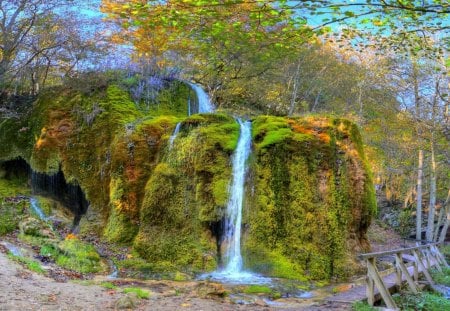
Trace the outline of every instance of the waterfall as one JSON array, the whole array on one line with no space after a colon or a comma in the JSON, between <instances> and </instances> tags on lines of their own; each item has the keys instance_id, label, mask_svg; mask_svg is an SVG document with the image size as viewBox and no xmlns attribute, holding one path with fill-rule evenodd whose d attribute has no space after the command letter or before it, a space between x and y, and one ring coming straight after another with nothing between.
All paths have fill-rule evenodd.
<instances>
[{"instance_id":1,"label":"waterfall","mask_svg":"<svg viewBox=\"0 0 450 311\"><path fill-rule=\"evenodd\" d=\"M33 193L48 196L60 202L66 207L71 210L74 215L73 225L73 229L77 226L81 218L87 211L89 204L82 190L78 184L71 184L66 182L63 172L60 170L55 174L49 175L32 171L31 182L31 186Z\"/></svg>"},{"instance_id":2,"label":"waterfall","mask_svg":"<svg viewBox=\"0 0 450 311\"><path fill-rule=\"evenodd\" d=\"M187 82L191 88L195 91L198 101L198 113L210 113L214 112L214 107L210 100L209 96L208 95L203 89L203 88L196 84L189 82Z\"/></svg>"},{"instance_id":3,"label":"waterfall","mask_svg":"<svg viewBox=\"0 0 450 311\"><path fill-rule=\"evenodd\" d=\"M48 220L47 216L44 213L39 205L39 203L37 199L33 197L30 198L30 203L31 207L34 212L39 218L40 219L44 221Z\"/></svg>"},{"instance_id":4,"label":"waterfall","mask_svg":"<svg viewBox=\"0 0 450 311\"><path fill-rule=\"evenodd\" d=\"M240 126L240 134L237 147L233 156L232 163L232 183L229 192L231 196L227 206L227 218L225 222L225 227L224 238L228 243L228 248L226 254L227 263L224 272L231 275L240 273L242 269L241 241L242 208L244 197L245 175L247 170L246 167L246 162L250 153L251 147L251 123L248 121L243 122L238 118L238 122Z\"/></svg>"},{"instance_id":5,"label":"waterfall","mask_svg":"<svg viewBox=\"0 0 450 311\"><path fill-rule=\"evenodd\" d=\"M247 170L247 160L251 151L251 122L237 119L240 127L240 134L237 146L232 158L232 180L229 189L229 193L230 197L228 203L223 235L223 241L227 247L224 258L225 260L223 269L212 273L200 276L200 279L210 278L222 282L236 284L268 284L272 282L271 279L256 274L243 269L243 262L241 252L241 238L242 216L242 211L245 194L245 177Z\"/></svg>"},{"instance_id":6,"label":"waterfall","mask_svg":"<svg viewBox=\"0 0 450 311\"><path fill-rule=\"evenodd\" d=\"M204 91L202 87L196 84L189 82L185 82L195 91L198 101L198 113L210 113L214 112L214 107L209 98L208 94ZM169 139L169 150L172 149L174 141L181 128L181 122L178 122L172 134ZM191 106L191 99L189 96L188 101L188 116L190 116L192 111Z\"/></svg>"},{"instance_id":7,"label":"waterfall","mask_svg":"<svg viewBox=\"0 0 450 311\"><path fill-rule=\"evenodd\" d=\"M176 125L176 126L172 134L169 139L169 150L172 149L174 141L176 137L180 130L181 126L181 122L178 122Z\"/></svg>"}]
</instances>

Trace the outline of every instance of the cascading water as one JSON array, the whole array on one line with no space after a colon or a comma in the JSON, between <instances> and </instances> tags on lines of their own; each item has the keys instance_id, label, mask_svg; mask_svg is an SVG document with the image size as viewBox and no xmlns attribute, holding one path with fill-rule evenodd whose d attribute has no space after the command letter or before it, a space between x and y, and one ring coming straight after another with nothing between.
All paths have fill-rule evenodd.
<instances>
[{"instance_id":1,"label":"cascading water","mask_svg":"<svg viewBox=\"0 0 450 311\"><path fill-rule=\"evenodd\" d=\"M40 218L38 219L40 219L44 221L48 220L48 218L44 213L41 208L40 209L39 203L37 199L32 197L31 199L30 197L30 205L35 214Z\"/></svg>"},{"instance_id":2,"label":"cascading water","mask_svg":"<svg viewBox=\"0 0 450 311\"><path fill-rule=\"evenodd\" d=\"M19 256L23 256L21 249L15 245L6 241L2 241L1 243L0 241L0 245L2 245L13 255L19 257Z\"/></svg>"},{"instance_id":3,"label":"cascading water","mask_svg":"<svg viewBox=\"0 0 450 311\"><path fill-rule=\"evenodd\" d=\"M214 112L214 107L210 100L209 96L208 95L203 89L203 88L196 84L189 82L188 81L189 86L195 91L198 101L198 113L210 113Z\"/></svg>"},{"instance_id":4,"label":"cascading water","mask_svg":"<svg viewBox=\"0 0 450 311\"><path fill-rule=\"evenodd\" d=\"M194 91L198 100L198 113L210 113L214 112L214 105L212 104L208 95L203 89L203 88L196 84L190 82L186 82ZM172 134L169 139L169 150L172 149L174 141L178 134L180 130L181 126L181 122L178 122ZM188 116L190 116L192 111L191 106L191 100L189 96L188 103Z\"/></svg>"},{"instance_id":5,"label":"cascading water","mask_svg":"<svg viewBox=\"0 0 450 311\"><path fill-rule=\"evenodd\" d=\"M240 126L240 135L235 153L232 160L232 183L229 191L231 196L227 206L227 218L225 222L225 227L224 238L229 244L226 255L227 264L225 268L224 273L232 275L238 273L242 270L242 258L240 249L242 216L242 208L244 196L244 188L246 168L246 162L250 153L251 145L251 123L248 121L243 122L238 118L238 122Z\"/></svg>"},{"instance_id":6,"label":"cascading water","mask_svg":"<svg viewBox=\"0 0 450 311\"><path fill-rule=\"evenodd\" d=\"M237 147L232 159L232 182L229 189L230 197L227 207L227 214L225 222L223 240L228 245L225 256L225 264L224 269L202 277L211 278L222 282L248 284L266 284L271 282L271 279L263 277L247 271L243 270L243 263L241 253L241 237L242 211L244 198L245 178L247 167L246 163L251 151L251 122L236 119L240 126L240 134Z\"/></svg>"},{"instance_id":7,"label":"cascading water","mask_svg":"<svg viewBox=\"0 0 450 311\"><path fill-rule=\"evenodd\" d=\"M172 134L169 139L169 149L172 149L174 141L180 130L181 126L181 122L178 122L176 125L176 126Z\"/></svg>"}]
</instances>

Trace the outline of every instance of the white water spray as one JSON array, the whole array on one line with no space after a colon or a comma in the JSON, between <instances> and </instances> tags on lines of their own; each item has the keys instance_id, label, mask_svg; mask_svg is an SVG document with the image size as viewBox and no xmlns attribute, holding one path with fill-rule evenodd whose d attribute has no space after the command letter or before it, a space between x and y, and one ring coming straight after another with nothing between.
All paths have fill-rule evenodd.
<instances>
[{"instance_id":1,"label":"white water spray","mask_svg":"<svg viewBox=\"0 0 450 311\"><path fill-rule=\"evenodd\" d=\"M173 146L174 141L178 134L181 128L181 122L178 122L176 125L176 126L172 134L169 139L169 150L171 150Z\"/></svg>"},{"instance_id":2,"label":"white water spray","mask_svg":"<svg viewBox=\"0 0 450 311\"><path fill-rule=\"evenodd\" d=\"M187 82L191 88L195 91L198 101L198 113L211 113L215 111L213 104L212 104L208 95L203 89L202 87L196 84L189 82Z\"/></svg>"},{"instance_id":3,"label":"white water spray","mask_svg":"<svg viewBox=\"0 0 450 311\"><path fill-rule=\"evenodd\" d=\"M243 205L246 168L246 162L250 153L251 147L251 123L248 121L243 122L238 118L238 122L240 126L240 135L237 147L233 156L232 163L232 183L229 191L231 196L227 206L227 218L225 224L225 239L229 244L226 255L227 264L224 270L225 274L235 274L241 272L242 268L241 243L242 208Z\"/></svg>"},{"instance_id":4,"label":"white water spray","mask_svg":"<svg viewBox=\"0 0 450 311\"><path fill-rule=\"evenodd\" d=\"M222 270L214 272L212 274L201 276L204 278L211 278L225 283L242 284L266 284L271 283L271 279L243 270L243 264L241 252L241 238L242 216L242 211L245 192L245 178L247 170L246 163L251 151L251 122L238 120L240 127L240 134L237 147L232 158L232 182L229 189L230 197L227 207L227 212L224 231L224 241L228 246L224 256L225 262L225 266Z\"/></svg>"},{"instance_id":5,"label":"white water spray","mask_svg":"<svg viewBox=\"0 0 450 311\"><path fill-rule=\"evenodd\" d=\"M44 213L39 205L39 203L37 199L32 197L31 199L30 197L30 205L35 214L39 217L39 219L43 220L44 221L48 220L48 218Z\"/></svg>"}]
</instances>

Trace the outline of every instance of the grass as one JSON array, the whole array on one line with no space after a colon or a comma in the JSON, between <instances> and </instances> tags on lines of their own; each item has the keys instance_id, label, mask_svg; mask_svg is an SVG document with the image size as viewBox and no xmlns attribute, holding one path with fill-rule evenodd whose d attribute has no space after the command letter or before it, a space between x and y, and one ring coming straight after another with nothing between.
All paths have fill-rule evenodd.
<instances>
[{"instance_id":1,"label":"grass","mask_svg":"<svg viewBox=\"0 0 450 311\"><path fill-rule=\"evenodd\" d=\"M443 268L441 273L435 269L431 270L430 272L433 279L436 283L441 284L446 286L450 286L450 268Z\"/></svg>"},{"instance_id":2,"label":"grass","mask_svg":"<svg viewBox=\"0 0 450 311\"><path fill-rule=\"evenodd\" d=\"M128 288L124 288L123 291L125 293L134 293L136 294L138 298L143 299L149 299L150 295L150 292L146 290L136 287L126 287Z\"/></svg>"},{"instance_id":3,"label":"grass","mask_svg":"<svg viewBox=\"0 0 450 311\"><path fill-rule=\"evenodd\" d=\"M437 311L450 310L450 301L443 297L438 294L426 292L416 294L394 294L393 298L399 309L405 311Z\"/></svg>"},{"instance_id":4,"label":"grass","mask_svg":"<svg viewBox=\"0 0 450 311\"><path fill-rule=\"evenodd\" d=\"M242 291L246 294L268 294L272 293L273 290L270 287L262 285L251 285L247 287Z\"/></svg>"},{"instance_id":5,"label":"grass","mask_svg":"<svg viewBox=\"0 0 450 311\"><path fill-rule=\"evenodd\" d=\"M40 274L44 274L46 272L45 271L40 264L40 263L28 258L21 256L16 256L9 253L8 256L8 258L12 259L12 260L17 262L25 266L25 267L31 271L33 271Z\"/></svg>"},{"instance_id":6,"label":"grass","mask_svg":"<svg viewBox=\"0 0 450 311\"><path fill-rule=\"evenodd\" d=\"M0 177L0 236L11 232L17 229L20 220L23 215L29 204L27 200L19 200L17 203L13 202L8 202L3 198L10 197L14 197L20 195L28 194L29 190L25 188L25 182L20 179L7 180Z\"/></svg>"},{"instance_id":7,"label":"grass","mask_svg":"<svg viewBox=\"0 0 450 311\"><path fill-rule=\"evenodd\" d=\"M363 302L359 301L352 304L352 310L357 311L372 311L376 310L375 308L367 304L367 302Z\"/></svg>"},{"instance_id":8,"label":"grass","mask_svg":"<svg viewBox=\"0 0 450 311\"><path fill-rule=\"evenodd\" d=\"M61 242L58 246L61 253L57 256L56 262L59 266L82 273L93 273L102 271L104 268L101 264L99 255L93 246L83 242L77 239L70 239Z\"/></svg>"},{"instance_id":9,"label":"grass","mask_svg":"<svg viewBox=\"0 0 450 311\"><path fill-rule=\"evenodd\" d=\"M110 289L117 289L117 286L111 282L102 282L100 285L105 288Z\"/></svg>"}]
</instances>

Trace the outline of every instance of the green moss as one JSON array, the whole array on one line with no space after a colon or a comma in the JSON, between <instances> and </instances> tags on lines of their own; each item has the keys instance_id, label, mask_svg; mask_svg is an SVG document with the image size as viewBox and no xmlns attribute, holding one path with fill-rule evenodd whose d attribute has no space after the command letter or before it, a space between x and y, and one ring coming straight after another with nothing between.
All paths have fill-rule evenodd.
<instances>
[{"instance_id":1,"label":"green moss","mask_svg":"<svg viewBox=\"0 0 450 311\"><path fill-rule=\"evenodd\" d=\"M179 81L173 81L169 86L169 87L160 91L156 98L155 102L149 105L149 113L153 115L173 115L179 117L184 117L188 115L188 102L191 91L189 87L185 84Z\"/></svg>"},{"instance_id":2,"label":"green moss","mask_svg":"<svg viewBox=\"0 0 450 311\"><path fill-rule=\"evenodd\" d=\"M36 272L40 274L44 274L46 272L45 271L42 267L39 262L36 261L26 257L21 256L17 256L10 254L8 254L8 257L13 260L24 265L26 268L32 271Z\"/></svg>"},{"instance_id":3,"label":"green moss","mask_svg":"<svg viewBox=\"0 0 450 311\"><path fill-rule=\"evenodd\" d=\"M104 237L111 242L128 243L132 241L136 235L138 230L138 225L131 220L130 217L123 213L119 213L113 210L108 219L108 222L103 233Z\"/></svg>"},{"instance_id":4,"label":"green moss","mask_svg":"<svg viewBox=\"0 0 450 311\"><path fill-rule=\"evenodd\" d=\"M90 273L104 271L105 267L101 264L99 255L93 246L85 243L77 239L68 239L70 240L65 240L59 243L58 246L60 254L56 259L56 263L62 267L76 271L82 273Z\"/></svg>"},{"instance_id":5,"label":"green moss","mask_svg":"<svg viewBox=\"0 0 450 311\"><path fill-rule=\"evenodd\" d=\"M108 289L117 289L117 285L116 285L111 282L103 282L99 285L101 286Z\"/></svg>"},{"instance_id":6,"label":"green moss","mask_svg":"<svg viewBox=\"0 0 450 311\"><path fill-rule=\"evenodd\" d=\"M135 287L126 287L128 288L124 288L123 291L125 293L134 293L136 294L138 298L143 299L149 299L150 295L150 292L141 288Z\"/></svg>"},{"instance_id":7,"label":"green moss","mask_svg":"<svg viewBox=\"0 0 450 311\"><path fill-rule=\"evenodd\" d=\"M174 82L148 106L133 102L125 87L136 82L107 77L101 87L91 87L82 80L70 87L64 86L44 91L33 106L33 110L18 120L0 120L0 143L7 147L0 149L0 160L22 157L36 170L49 173L62 169L67 181L79 183L85 194L107 241L132 244L141 259L124 263L154 271L191 273L214 269L217 265L217 228L224 217L229 196L228 188L231 178L231 158L239 137L239 125L233 118L224 114L197 114L185 118L190 89L184 83ZM374 191L358 128L347 120L320 117L292 118L261 116L253 120L254 151L250 173L244 218L243 250L247 267L274 276L320 279L344 276L351 273L348 263L355 248L364 249L365 232L376 209ZM168 140L177 122L183 123L172 150L167 149ZM6 232L16 227L16 223L9 225L17 215L5 213ZM71 256L65 253L61 260L70 267Z\"/></svg>"},{"instance_id":8,"label":"green moss","mask_svg":"<svg viewBox=\"0 0 450 311\"><path fill-rule=\"evenodd\" d=\"M337 122L323 118L298 119L262 116L254 120L253 134L257 148L252 162L255 175L252 195L249 199L249 206L245 213L244 221L249 230L245 235L244 244L244 252L246 267L274 276L301 278L303 276L313 279L328 279L332 277L343 277L352 273L348 264L353 249L348 248L349 231L358 236L353 245L365 246L364 233L370 221L370 207L363 205L374 201L373 186L362 154L356 145L360 142L356 126L347 121ZM350 136L355 135L355 143Z\"/></svg>"},{"instance_id":9,"label":"green moss","mask_svg":"<svg viewBox=\"0 0 450 311\"><path fill-rule=\"evenodd\" d=\"M247 294L268 294L272 293L273 290L270 287L262 285L252 285L244 288L243 292Z\"/></svg>"},{"instance_id":10,"label":"green moss","mask_svg":"<svg viewBox=\"0 0 450 311\"><path fill-rule=\"evenodd\" d=\"M233 118L221 115L196 115L183 120L181 131L177 137L176 146L154 169L145 187L145 194L142 205L140 218L142 224L139 232L134 241L134 248L144 258L154 263L153 270L166 272L173 270L186 272L201 271L210 271L216 267L216 244L208 229L211 223L220 221L224 215L228 198L228 186L231 175L230 157L236 145L239 132L239 126Z\"/></svg>"},{"instance_id":11,"label":"green moss","mask_svg":"<svg viewBox=\"0 0 450 311\"><path fill-rule=\"evenodd\" d=\"M23 200L13 201L6 199L21 194L28 194L29 190L24 187L21 180L15 180L11 181L3 179L0 179L0 215L1 213L0 222L0 236L11 232L17 229L20 221L26 212L29 206L28 200Z\"/></svg>"}]
</instances>

